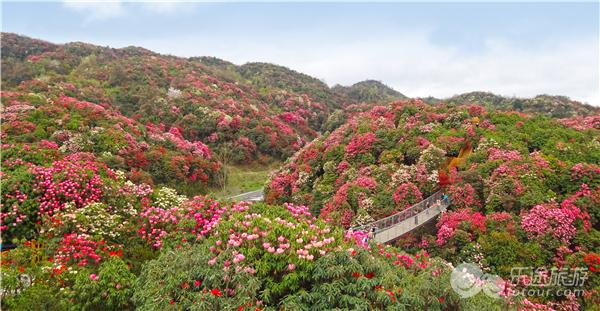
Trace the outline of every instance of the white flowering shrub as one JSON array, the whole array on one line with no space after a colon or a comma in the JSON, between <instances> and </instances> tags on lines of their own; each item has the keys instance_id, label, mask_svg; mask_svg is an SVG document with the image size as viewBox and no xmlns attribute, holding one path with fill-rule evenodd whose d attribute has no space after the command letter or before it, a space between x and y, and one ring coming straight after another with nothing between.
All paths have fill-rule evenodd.
<instances>
[{"instance_id":1,"label":"white flowering shrub","mask_svg":"<svg viewBox=\"0 0 600 311\"><path fill-rule=\"evenodd\" d=\"M422 152L418 162L425 165L428 170L437 170L446 159L445 154L447 153L440 148L436 147L435 145L431 144Z\"/></svg>"},{"instance_id":2,"label":"white flowering shrub","mask_svg":"<svg viewBox=\"0 0 600 311\"><path fill-rule=\"evenodd\" d=\"M167 96L170 99L176 99L181 97L182 95L182 91L178 89L171 87L168 89Z\"/></svg>"},{"instance_id":3,"label":"white flowering shrub","mask_svg":"<svg viewBox=\"0 0 600 311\"><path fill-rule=\"evenodd\" d=\"M363 209L368 212L372 211L374 206L374 201L372 197L364 197L360 202L360 208Z\"/></svg>"},{"instance_id":4,"label":"white flowering shrub","mask_svg":"<svg viewBox=\"0 0 600 311\"><path fill-rule=\"evenodd\" d=\"M178 194L175 189L170 188L166 187L163 187L156 191L154 203L155 206L164 209L178 206L184 202L187 201L187 197L183 195Z\"/></svg>"},{"instance_id":5,"label":"white flowering shrub","mask_svg":"<svg viewBox=\"0 0 600 311\"><path fill-rule=\"evenodd\" d=\"M500 148L500 145L492 138L485 138L485 137L480 140L478 145L476 149L475 148L475 152L484 151L486 151L491 148Z\"/></svg>"},{"instance_id":6,"label":"white flowering shrub","mask_svg":"<svg viewBox=\"0 0 600 311\"><path fill-rule=\"evenodd\" d=\"M89 149L94 143L86 136L80 133L76 133L69 137L69 139L62 144L59 148L60 151L64 153L74 153L83 151Z\"/></svg>"},{"instance_id":7,"label":"white flowering shrub","mask_svg":"<svg viewBox=\"0 0 600 311\"><path fill-rule=\"evenodd\" d=\"M391 180L391 185L396 186L407 182L411 180L412 179L412 175L410 171L410 167L406 166L407 165L403 165L392 175Z\"/></svg>"},{"instance_id":8,"label":"white flowering shrub","mask_svg":"<svg viewBox=\"0 0 600 311\"><path fill-rule=\"evenodd\" d=\"M70 233L86 234L91 236L98 237L104 240L111 239L117 239L129 224L129 221L112 208L103 203L94 202L78 209L74 203L67 203L64 209L58 214L53 217L54 221L46 222L46 228L42 229L46 232L52 233L56 236L60 236ZM135 209L131 207L120 212L129 213L136 213Z\"/></svg>"},{"instance_id":9,"label":"white flowering shrub","mask_svg":"<svg viewBox=\"0 0 600 311\"><path fill-rule=\"evenodd\" d=\"M299 188L303 187L308 181L310 177L310 173L309 173L305 171L301 171L299 174L298 178L295 182L296 186Z\"/></svg>"},{"instance_id":10,"label":"white flowering shrub","mask_svg":"<svg viewBox=\"0 0 600 311\"><path fill-rule=\"evenodd\" d=\"M365 209L359 209L355 218L354 221L353 225L358 226L364 225L372 222L376 220L370 215L368 213Z\"/></svg>"}]
</instances>

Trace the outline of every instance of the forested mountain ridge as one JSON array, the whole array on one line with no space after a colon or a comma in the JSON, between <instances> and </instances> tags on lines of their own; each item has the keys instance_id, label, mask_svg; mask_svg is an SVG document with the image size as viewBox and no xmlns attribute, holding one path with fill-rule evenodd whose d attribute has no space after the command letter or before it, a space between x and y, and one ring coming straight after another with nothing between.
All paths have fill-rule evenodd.
<instances>
[{"instance_id":1,"label":"forested mountain ridge","mask_svg":"<svg viewBox=\"0 0 600 311\"><path fill-rule=\"evenodd\" d=\"M267 156L284 159L300 148L305 142L313 139L330 112L337 105L332 101L324 103L318 101L310 94L281 89L281 85L266 87L263 81L260 88L253 86L252 77L249 81L236 72L227 69L223 61L219 67L210 62L207 66L198 58L187 59L157 54L142 48L133 47L114 49L79 43L59 45L6 33L2 35L2 80L4 90L19 90L25 92L34 92L52 89L83 101L115 107L123 114L145 124L164 125L167 129L176 127L186 139L203 141L212 149L234 149L235 162L254 160L262 156ZM248 75L252 71L242 71Z\"/></svg>"},{"instance_id":2,"label":"forested mountain ridge","mask_svg":"<svg viewBox=\"0 0 600 311\"><path fill-rule=\"evenodd\" d=\"M368 103L384 102L388 102L399 99L407 98L406 96L379 81L373 80L365 80L347 87L339 85L335 85L332 89L335 92L345 95L348 102L353 103L370 102Z\"/></svg>"},{"instance_id":3,"label":"forested mountain ridge","mask_svg":"<svg viewBox=\"0 0 600 311\"><path fill-rule=\"evenodd\" d=\"M471 92L457 95L445 99L441 99L427 98L426 101L431 103L442 102L453 104L470 104L481 105L490 109L497 109L507 111L517 111L530 114L543 114L555 118L567 118L581 116L588 116L600 114L600 108L587 104L572 100L565 96L540 95L530 98L506 97L487 92Z\"/></svg>"}]
</instances>

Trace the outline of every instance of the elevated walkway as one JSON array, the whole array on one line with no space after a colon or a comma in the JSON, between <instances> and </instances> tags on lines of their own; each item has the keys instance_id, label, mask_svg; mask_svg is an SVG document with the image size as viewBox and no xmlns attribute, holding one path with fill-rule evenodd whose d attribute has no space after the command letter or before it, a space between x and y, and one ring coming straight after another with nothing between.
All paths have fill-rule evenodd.
<instances>
[{"instance_id":1,"label":"elevated walkway","mask_svg":"<svg viewBox=\"0 0 600 311\"><path fill-rule=\"evenodd\" d=\"M386 243L394 240L409 232L414 230L437 216L447 208L449 204L448 200L443 200L443 196L442 191L438 191L429 197L405 210L376 221L357 227L351 228L355 231L360 231L369 232L375 227L374 240L381 243ZM439 205L435 203L439 201Z\"/></svg>"}]
</instances>

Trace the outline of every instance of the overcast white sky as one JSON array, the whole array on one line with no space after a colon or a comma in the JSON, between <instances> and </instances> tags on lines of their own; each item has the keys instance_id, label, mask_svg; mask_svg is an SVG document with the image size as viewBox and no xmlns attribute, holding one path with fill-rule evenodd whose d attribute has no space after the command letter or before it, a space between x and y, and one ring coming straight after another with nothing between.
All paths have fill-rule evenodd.
<instances>
[{"instance_id":1,"label":"overcast white sky","mask_svg":"<svg viewBox=\"0 0 600 311\"><path fill-rule=\"evenodd\" d=\"M135 45L159 52L181 56L214 56L240 64L252 61L263 61L283 65L319 78L332 85L337 83L347 85L366 79L380 80L408 96L429 96L444 97L475 90L491 91L502 95L528 97L540 94L565 95L600 107L599 2L575 3L431 3L427 4L405 3L210 3L131 3L114 2L94 3L36 3L10 2L2 4L2 31L14 32L58 43L81 41L116 47Z\"/></svg>"}]
</instances>

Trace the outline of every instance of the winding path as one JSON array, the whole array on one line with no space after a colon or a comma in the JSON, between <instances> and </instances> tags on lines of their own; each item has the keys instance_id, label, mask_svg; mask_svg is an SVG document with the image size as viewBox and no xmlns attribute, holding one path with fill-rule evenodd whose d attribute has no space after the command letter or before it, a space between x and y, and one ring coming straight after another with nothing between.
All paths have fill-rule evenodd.
<instances>
[{"instance_id":1,"label":"winding path","mask_svg":"<svg viewBox=\"0 0 600 311\"><path fill-rule=\"evenodd\" d=\"M244 193L227 198L235 201L262 201L264 197L264 191L262 188L257 190Z\"/></svg>"},{"instance_id":2,"label":"winding path","mask_svg":"<svg viewBox=\"0 0 600 311\"><path fill-rule=\"evenodd\" d=\"M443 192L440 190L422 201L414 205L407 209L382 219L357 227L351 228L355 231L361 231L368 232L375 228L374 240L381 243L389 242L394 240L411 231L416 229L437 216L447 208L449 204L448 200L443 200Z\"/></svg>"}]
</instances>

